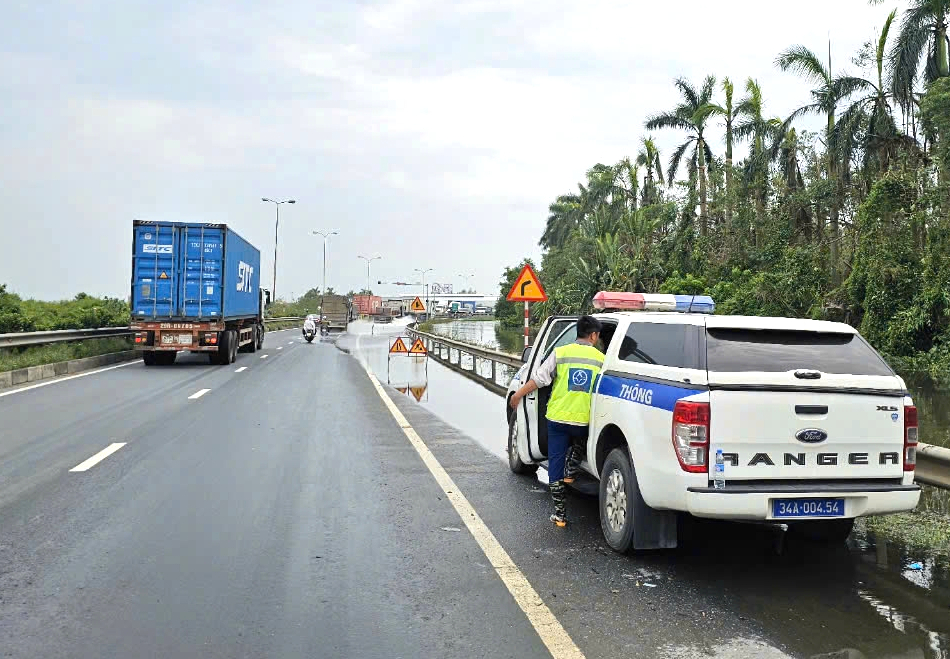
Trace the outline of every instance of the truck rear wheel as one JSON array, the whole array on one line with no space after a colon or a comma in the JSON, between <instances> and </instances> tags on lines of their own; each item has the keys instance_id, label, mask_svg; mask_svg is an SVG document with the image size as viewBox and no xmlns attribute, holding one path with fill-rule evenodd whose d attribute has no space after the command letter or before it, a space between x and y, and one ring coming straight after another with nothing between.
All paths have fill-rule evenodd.
<instances>
[{"instance_id":1,"label":"truck rear wheel","mask_svg":"<svg viewBox=\"0 0 950 659\"><path fill-rule=\"evenodd\" d=\"M220 333L217 353L214 353L216 357L215 363L219 365L227 365L233 362L232 355L233 350L232 331L224 331Z\"/></svg>"},{"instance_id":2,"label":"truck rear wheel","mask_svg":"<svg viewBox=\"0 0 950 659\"><path fill-rule=\"evenodd\" d=\"M153 351L144 351L142 356L144 364L147 366L152 366L156 364L155 357L156 353Z\"/></svg>"},{"instance_id":3,"label":"truck rear wheel","mask_svg":"<svg viewBox=\"0 0 950 659\"><path fill-rule=\"evenodd\" d=\"M174 364L178 353L174 351L156 352L157 364L159 365L166 366Z\"/></svg>"}]
</instances>

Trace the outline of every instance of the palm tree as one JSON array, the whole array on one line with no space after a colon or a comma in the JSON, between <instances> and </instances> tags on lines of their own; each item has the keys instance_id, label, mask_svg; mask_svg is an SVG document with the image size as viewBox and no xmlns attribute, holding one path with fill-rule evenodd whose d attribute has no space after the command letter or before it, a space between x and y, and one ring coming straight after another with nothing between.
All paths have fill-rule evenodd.
<instances>
[{"instance_id":1,"label":"palm tree","mask_svg":"<svg viewBox=\"0 0 950 659\"><path fill-rule=\"evenodd\" d=\"M546 248L559 247L565 244L574 230L579 226L584 215L587 202L587 189L579 183L579 194L572 194L560 195L549 207L549 216L539 244Z\"/></svg>"},{"instance_id":2,"label":"palm tree","mask_svg":"<svg viewBox=\"0 0 950 659\"><path fill-rule=\"evenodd\" d=\"M829 218L832 234L830 254L832 281L837 284L837 272L840 198L839 191L837 154L834 148L835 119L838 99L834 95L831 68L830 41L829 43L828 66L824 65L813 51L802 45L794 46L780 54L776 60L777 66L784 71L793 71L817 85L811 92L813 102L798 109L789 117L789 121L806 114L825 114L827 118L825 134L827 176L834 189L830 204Z\"/></svg>"},{"instance_id":3,"label":"palm tree","mask_svg":"<svg viewBox=\"0 0 950 659\"><path fill-rule=\"evenodd\" d=\"M863 151L865 171L873 167L880 173L886 171L894 150L902 141L891 110L890 98L892 94L885 86L884 69L885 51L890 29L896 15L896 9L889 14L878 38L875 54L876 81L853 76L839 76L832 81L832 96L840 100L860 94L859 98L851 103L838 120L835 143L840 153L841 162L849 162L852 154L858 148Z\"/></svg>"},{"instance_id":4,"label":"palm tree","mask_svg":"<svg viewBox=\"0 0 950 659\"><path fill-rule=\"evenodd\" d=\"M711 115L723 117L726 131L725 172L726 197L725 218L727 228L731 224L733 209L733 188L732 181L734 134L734 128L735 122L739 115L739 108L733 105L734 86L731 80L727 77L723 79L722 86L725 96L725 105L709 104L705 107Z\"/></svg>"},{"instance_id":5,"label":"palm tree","mask_svg":"<svg viewBox=\"0 0 950 659\"><path fill-rule=\"evenodd\" d=\"M948 22L950 18L950 0L911 0L909 8L904 12L900 33L890 53L891 75L891 93L908 114L915 104L914 89L921 66L921 60L925 61L924 70L925 81L930 82L943 77L950 77L950 54L948 46ZM883 0L872 0L873 5Z\"/></svg>"},{"instance_id":6,"label":"palm tree","mask_svg":"<svg viewBox=\"0 0 950 659\"><path fill-rule=\"evenodd\" d=\"M712 159L712 153L705 139L705 129L709 114L706 107L712 99L715 78L708 75L699 91L683 78L676 79L675 84L683 97L683 101L672 110L652 116L646 122L646 129L672 128L682 130L689 134L687 140L676 149L671 157L667 172L668 185L672 185L684 154L690 146L694 146L689 159L690 170L695 169L699 188L700 226L701 235L705 236L708 229L708 206L706 173L707 165Z\"/></svg>"},{"instance_id":7,"label":"palm tree","mask_svg":"<svg viewBox=\"0 0 950 659\"><path fill-rule=\"evenodd\" d=\"M642 146L636 158L636 165L646 168L642 202L644 206L657 203L659 199L655 178L663 180L663 174L660 153L652 137L650 136L642 139Z\"/></svg>"},{"instance_id":8,"label":"palm tree","mask_svg":"<svg viewBox=\"0 0 950 659\"><path fill-rule=\"evenodd\" d=\"M763 99L761 86L751 78L746 81L746 97L742 99L736 110L737 114L743 118L743 122L735 128L735 138L740 139L750 139L750 153L746 163L746 178L754 189L756 224L755 237L756 247L761 247L761 234L765 224L769 162L767 143L781 123L778 119L766 119L763 113Z\"/></svg>"}]
</instances>

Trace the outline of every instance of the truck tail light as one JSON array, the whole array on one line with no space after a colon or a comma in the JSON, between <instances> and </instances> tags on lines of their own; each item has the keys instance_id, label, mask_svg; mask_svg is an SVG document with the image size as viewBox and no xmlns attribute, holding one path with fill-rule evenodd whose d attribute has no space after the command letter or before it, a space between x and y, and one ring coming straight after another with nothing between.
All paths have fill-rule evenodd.
<instances>
[{"instance_id":1,"label":"truck tail light","mask_svg":"<svg viewBox=\"0 0 950 659\"><path fill-rule=\"evenodd\" d=\"M918 415L916 406L904 406L904 471L914 471L916 466L916 458L918 439Z\"/></svg>"},{"instance_id":2,"label":"truck tail light","mask_svg":"<svg viewBox=\"0 0 950 659\"><path fill-rule=\"evenodd\" d=\"M674 405L672 428L672 438L673 446L681 467L685 471L693 473L704 473L708 471L708 450L710 438L710 407L708 403L702 402L679 401Z\"/></svg>"},{"instance_id":3,"label":"truck tail light","mask_svg":"<svg viewBox=\"0 0 950 659\"><path fill-rule=\"evenodd\" d=\"M140 332L135 332L133 341L137 345L152 345L151 333L147 331L142 331Z\"/></svg>"},{"instance_id":4,"label":"truck tail light","mask_svg":"<svg viewBox=\"0 0 950 659\"><path fill-rule=\"evenodd\" d=\"M207 332L202 335L202 344L207 345L217 345L218 341L218 332Z\"/></svg>"}]
</instances>

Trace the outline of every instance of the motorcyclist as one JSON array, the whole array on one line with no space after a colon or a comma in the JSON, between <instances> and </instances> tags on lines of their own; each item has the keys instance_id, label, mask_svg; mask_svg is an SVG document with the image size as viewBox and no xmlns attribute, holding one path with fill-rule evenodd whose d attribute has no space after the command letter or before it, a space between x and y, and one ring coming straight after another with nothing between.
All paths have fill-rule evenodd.
<instances>
[{"instance_id":1,"label":"motorcyclist","mask_svg":"<svg viewBox=\"0 0 950 659\"><path fill-rule=\"evenodd\" d=\"M312 315L308 315L303 326L302 333L306 338L309 334L312 338L312 336L316 335L317 329L316 323Z\"/></svg>"}]
</instances>

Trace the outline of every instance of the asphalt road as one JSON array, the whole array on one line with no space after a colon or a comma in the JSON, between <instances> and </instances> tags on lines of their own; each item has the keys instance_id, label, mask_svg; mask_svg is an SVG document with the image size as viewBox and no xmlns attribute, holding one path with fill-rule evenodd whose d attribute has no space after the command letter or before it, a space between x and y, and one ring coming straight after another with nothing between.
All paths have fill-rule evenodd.
<instances>
[{"instance_id":1,"label":"asphalt road","mask_svg":"<svg viewBox=\"0 0 950 659\"><path fill-rule=\"evenodd\" d=\"M0 657L547 657L546 630L532 623L376 390L359 361L328 343L305 344L291 331L268 335L265 352L242 355L231 367L211 367L202 359L186 357L173 367L146 368L140 363L13 393L0 391ZM921 598L894 572L854 550L787 547L777 556L775 534L769 529L717 524L696 526L696 539L681 550L621 558L602 547L595 501L575 494L569 502L574 524L560 532L546 521L550 502L543 482L513 476L483 439L487 426L465 433L450 406L454 399L488 420L502 413L496 400L483 398L431 363L426 377L442 384L441 404L428 406L388 389L394 403L579 650L587 657L809 657L834 653L847 658L946 658L950 641L950 600L938 589ZM346 337L339 345L354 352L377 350L387 339Z\"/></svg>"}]
</instances>

